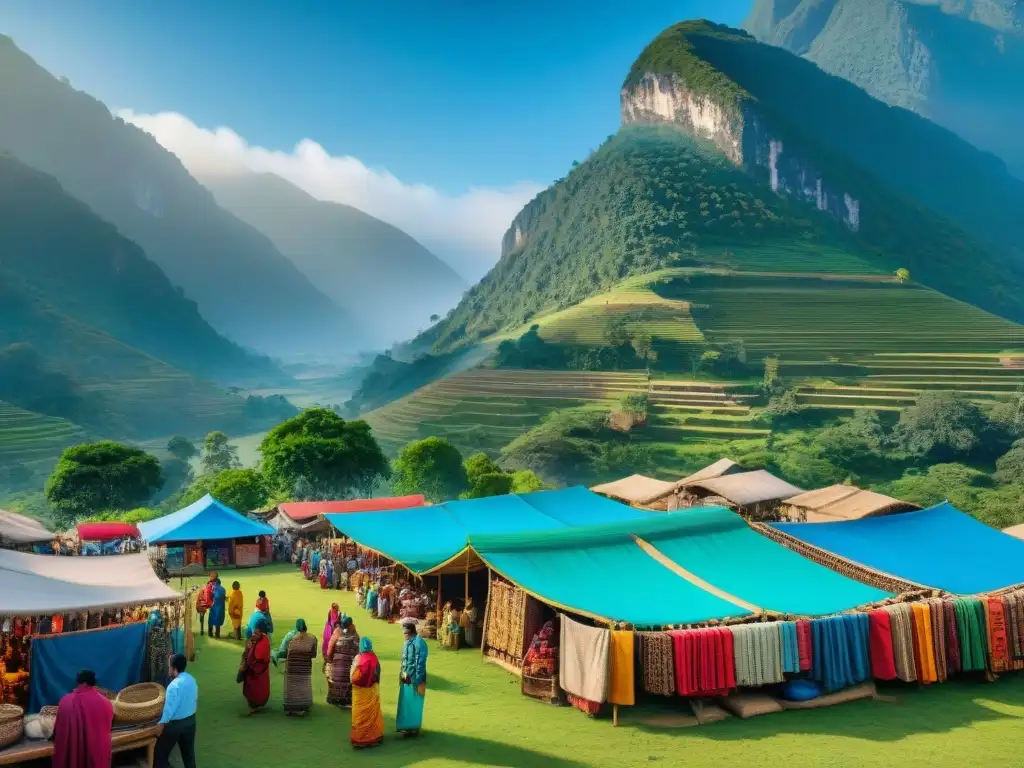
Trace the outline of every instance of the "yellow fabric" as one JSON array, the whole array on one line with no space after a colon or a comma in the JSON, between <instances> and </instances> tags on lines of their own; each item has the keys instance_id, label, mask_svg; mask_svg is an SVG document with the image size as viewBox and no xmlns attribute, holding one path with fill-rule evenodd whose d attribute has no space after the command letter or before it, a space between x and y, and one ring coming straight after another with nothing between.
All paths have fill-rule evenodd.
<instances>
[{"instance_id":1,"label":"yellow fabric","mask_svg":"<svg viewBox=\"0 0 1024 768\"><path fill-rule=\"evenodd\" d=\"M610 654L609 652L611 673L610 678L608 701L613 704L631 706L635 704L634 661L634 633L630 631L613 631L611 633Z\"/></svg>"},{"instance_id":2,"label":"yellow fabric","mask_svg":"<svg viewBox=\"0 0 1024 768\"><path fill-rule=\"evenodd\" d=\"M915 625L917 632L918 654L920 658L921 667L918 671L919 682L927 683L937 682L937 676L930 613L928 606L920 602L911 603Z\"/></svg>"},{"instance_id":3,"label":"yellow fabric","mask_svg":"<svg viewBox=\"0 0 1024 768\"><path fill-rule=\"evenodd\" d=\"M232 589L228 594L227 605L227 611L233 625L236 629L240 628L243 616L244 604L244 600L243 593L239 590Z\"/></svg>"},{"instance_id":4,"label":"yellow fabric","mask_svg":"<svg viewBox=\"0 0 1024 768\"><path fill-rule=\"evenodd\" d=\"M379 695L379 683L370 687L352 686L352 702L350 740L354 746L368 746L378 743L383 737L383 731L384 727Z\"/></svg>"}]
</instances>

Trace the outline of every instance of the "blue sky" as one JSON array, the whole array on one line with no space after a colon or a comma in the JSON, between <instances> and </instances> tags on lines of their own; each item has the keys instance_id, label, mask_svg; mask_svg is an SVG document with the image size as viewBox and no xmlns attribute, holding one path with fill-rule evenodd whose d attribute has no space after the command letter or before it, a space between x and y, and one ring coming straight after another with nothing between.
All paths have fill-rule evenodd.
<instances>
[{"instance_id":1,"label":"blue sky","mask_svg":"<svg viewBox=\"0 0 1024 768\"><path fill-rule=\"evenodd\" d=\"M0 31L10 35L40 63L115 108L129 108L138 113L179 112L201 127L229 126L251 144L287 151L303 138L312 138L333 155L353 155L372 168L384 168L407 183L423 183L453 195L473 186L502 187L522 181L548 183L618 128L618 88L638 52L660 29L685 18L703 17L738 25L751 0L520 0L514 3L491 0L292 0L288 2L225 0L4 0L0 5Z\"/></svg>"}]
</instances>

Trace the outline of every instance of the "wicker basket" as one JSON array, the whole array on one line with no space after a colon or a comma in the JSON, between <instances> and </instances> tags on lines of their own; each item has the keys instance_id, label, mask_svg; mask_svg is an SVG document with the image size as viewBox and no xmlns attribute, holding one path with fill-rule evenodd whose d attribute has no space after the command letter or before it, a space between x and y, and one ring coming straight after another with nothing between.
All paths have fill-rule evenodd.
<instances>
[{"instance_id":1,"label":"wicker basket","mask_svg":"<svg viewBox=\"0 0 1024 768\"><path fill-rule=\"evenodd\" d=\"M21 740L24 729L24 710L20 707L8 704L0 704L0 750Z\"/></svg>"},{"instance_id":2,"label":"wicker basket","mask_svg":"<svg viewBox=\"0 0 1024 768\"><path fill-rule=\"evenodd\" d=\"M533 677L523 674L521 678L521 689L523 694L549 703L557 705L561 703L560 689L558 683L558 677L545 678Z\"/></svg>"},{"instance_id":3,"label":"wicker basket","mask_svg":"<svg viewBox=\"0 0 1024 768\"><path fill-rule=\"evenodd\" d=\"M119 692L114 702L115 719L120 723L145 723L158 719L162 713L166 696L166 691L164 687L156 683L142 683L125 688Z\"/></svg>"}]
</instances>

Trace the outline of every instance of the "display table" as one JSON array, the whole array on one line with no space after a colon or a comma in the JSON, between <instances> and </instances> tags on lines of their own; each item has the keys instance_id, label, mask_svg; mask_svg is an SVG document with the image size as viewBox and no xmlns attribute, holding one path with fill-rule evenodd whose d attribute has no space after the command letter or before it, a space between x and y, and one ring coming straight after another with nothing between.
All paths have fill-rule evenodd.
<instances>
[{"instance_id":1,"label":"display table","mask_svg":"<svg viewBox=\"0 0 1024 768\"><path fill-rule=\"evenodd\" d=\"M113 731L111 737L113 754L121 753L134 750L145 749L147 754L147 765L153 768L154 762L156 741L162 730L162 725L154 724L132 728L118 728ZM48 758L53 756L54 745L52 741L24 741L0 751L0 766L21 764L23 762Z\"/></svg>"}]
</instances>

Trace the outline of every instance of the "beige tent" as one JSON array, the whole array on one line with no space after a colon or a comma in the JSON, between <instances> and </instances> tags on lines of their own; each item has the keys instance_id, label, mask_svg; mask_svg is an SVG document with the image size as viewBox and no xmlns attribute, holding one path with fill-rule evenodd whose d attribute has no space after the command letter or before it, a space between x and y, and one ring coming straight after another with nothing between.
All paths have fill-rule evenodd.
<instances>
[{"instance_id":1,"label":"beige tent","mask_svg":"<svg viewBox=\"0 0 1024 768\"><path fill-rule=\"evenodd\" d=\"M24 545L51 542L56 535L40 523L32 518L17 513L0 510L0 546Z\"/></svg>"},{"instance_id":2,"label":"beige tent","mask_svg":"<svg viewBox=\"0 0 1024 768\"><path fill-rule=\"evenodd\" d=\"M727 458L721 458L710 465L682 479L675 484L677 488L682 488L686 486L700 481L743 472L742 468L735 462Z\"/></svg>"},{"instance_id":3,"label":"beige tent","mask_svg":"<svg viewBox=\"0 0 1024 768\"><path fill-rule=\"evenodd\" d=\"M853 486L837 484L825 488L809 491L784 500L783 512L785 516L793 520L805 522L831 522L852 520L920 509L919 506L868 490L864 490Z\"/></svg>"},{"instance_id":4,"label":"beige tent","mask_svg":"<svg viewBox=\"0 0 1024 768\"><path fill-rule=\"evenodd\" d=\"M680 488L680 507L713 504L728 506L748 518L764 518L775 513L784 499L800 494L803 490L773 475L764 469L720 476L688 483Z\"/></svg>"},{"instance_id":5,"label":"beige tent","mask_svg":"<svg viewBox=\"0 0 1024 768\"><path fill-rule=\"evenodd\" d=\"M644 505L652 503L672 494L675 489L675 483L663 481L637 474L616 481L595 486L589 490L609 498L633 505Z\"/></svg>"},{"instance_id":6,"label":"beige tent","mask_svg":"<svg viewBox=\"0 0 1024 768\"><path fill-rule=\"evenodd\" d=\"M173 601L183 597L157 577L146 554L140 554L99 557L68 557L30 554L0 549L0 615L50 615L71 611L108 608Z\"/></svg>"}]
</instances>

